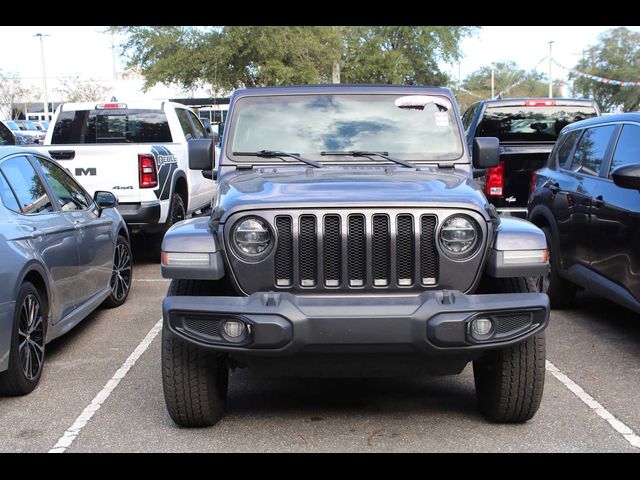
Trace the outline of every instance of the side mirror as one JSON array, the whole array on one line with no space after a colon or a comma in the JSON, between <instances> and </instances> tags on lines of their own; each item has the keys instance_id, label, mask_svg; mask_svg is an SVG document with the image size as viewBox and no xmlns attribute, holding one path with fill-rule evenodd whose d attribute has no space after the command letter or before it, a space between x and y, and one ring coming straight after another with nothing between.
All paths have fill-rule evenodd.
<instances>
[{"instance_id":1,"label":"side mirror","mask_svg":"<svg viewBox=\"0 0 640 480\"><path fill-rule=\"evenodd\" d=\"M103 209L108 208L114 208L118 206L118 201L115 195L108 191L96 191L93 198L98 208L98 215L100 216Z\"/></svg>"},{"instance_id":2,"label":"side mirror","mask_svg":"<svg viewBox=\"0 0 640 480\"><path fill-rule=\"evenodd\" d=\"M621 166L613 170L611 174L614 184L622 188L640 190L640 164L630 164Z\"/></svg>"},{"instance_id":3,"label":"side mirror","mask_svg":"<svg viewBox=\"0 0 640 480\"><path fill-rule=\"evenodd\" d=\"M472 153L472 163L475 168L489 168L498 166L499 162L499 140L495 137L476 137L474 139Z\"/></svg>"},{"instance_id":4,"label":"side mirror","mask_svg":"<svg viewBox=\"0 0 640 480\"><path fill-rule=\"evenodd\" d=\"M192 170L212 170L215 166L215 152L213 139L209 138L203 138L201 139L192 139L188 141L188 147L189 169Z\"/></svg>"}]
</instances>

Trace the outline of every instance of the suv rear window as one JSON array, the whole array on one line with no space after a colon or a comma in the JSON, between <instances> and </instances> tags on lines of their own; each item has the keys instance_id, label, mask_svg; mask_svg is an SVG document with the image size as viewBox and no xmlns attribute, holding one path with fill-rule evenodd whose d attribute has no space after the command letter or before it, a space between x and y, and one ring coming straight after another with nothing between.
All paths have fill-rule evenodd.
<instances>
[{"instance_id":1,"label":"suv rear window","mask_svg":"<svg viewBox=\"0 0 640 480\"><path fill-rule=\"evenodd\" d=\"M586 105L582 106L487 106L475 136L485 136L498 137L500 141L532 141L555 142L562 128L571 123L588 118L598 116L595 107Z\"/></svg>"},{"instance_id":2,"label":"suv rear window","mask_svg":"<svg viewBox=\"0 0 640 480\"><path fill-rule=\"evenodd\" d=\"M89 110L67 111L60 112L54 127L51 144L84 144L107 143L113 144L130 143L159 143L172 142L172 139L166 115L163 110L137 109L132 109L110 110Z\"/></svg>"}]
</instances>

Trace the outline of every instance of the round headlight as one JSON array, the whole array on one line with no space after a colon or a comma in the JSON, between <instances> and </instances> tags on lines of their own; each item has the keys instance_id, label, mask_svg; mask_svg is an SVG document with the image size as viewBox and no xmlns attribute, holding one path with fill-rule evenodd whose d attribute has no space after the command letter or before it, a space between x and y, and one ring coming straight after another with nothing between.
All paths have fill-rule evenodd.
<instances>
[{"instance_id":1,"label":"round headlight","mask_svg":"<svg viewBox=\"0 0 640 480\"><path fill-rule=\"evenodd\" d=\"M475 252L479 237L478 229L475 222L466 216L455 215L447 219L442 226L440 234L440 243L445 253L450 256L457 259L467 257L471 255Z\"/></svg>"},{"instance_id":2,"label":"round headlight","mask_svg":"<svg viewBox=\"0 0 640 480\"><path fill-rule=\"evenodd\" d=\"M263 220L255 218L251 218L239 222L236 227L233 236L238 251L242 254L249 256L257 256L264 252L269 247L271 240L271 235L268 227Z\"/></svg>"}]
</instances>

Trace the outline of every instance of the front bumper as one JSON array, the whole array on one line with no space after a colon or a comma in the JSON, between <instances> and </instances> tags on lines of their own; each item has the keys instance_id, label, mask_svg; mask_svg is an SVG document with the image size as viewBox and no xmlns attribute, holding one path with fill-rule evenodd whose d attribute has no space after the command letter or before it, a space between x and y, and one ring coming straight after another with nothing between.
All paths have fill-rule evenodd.
<instances>
[{"instance_id":1,"label":"front bumper","mask_svg":"<svg viewBox=\"0 0 640 480\"><path fill-rule=\"evenodd\" d=\"M458 291L443 290L411 295L295 295L288 293L261 292L245 297L165 297L163 304L164 327L191 343L214 351L266 357L284 357L300 353L363 353L394 352L434 354L472 353L517 343L547 327L549 316L549 301L545 294L534 293L466 295ZM235 343L226 338L221 325L227 320L241 320L248 326L248 334L242 340ZM493 323L493 329L485 339L477 340L471 335L470 322L478 316L489 317Z\"/></svg>"}]
</instances>

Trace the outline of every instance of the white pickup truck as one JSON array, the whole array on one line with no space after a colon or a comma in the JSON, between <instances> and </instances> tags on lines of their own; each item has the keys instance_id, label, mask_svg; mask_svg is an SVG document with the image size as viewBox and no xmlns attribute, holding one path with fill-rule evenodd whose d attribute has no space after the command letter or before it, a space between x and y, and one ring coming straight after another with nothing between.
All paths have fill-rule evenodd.
<instances>
[{"instance_id":1,"label":"white pickup truck","mask_svg":"<svg viewBox=\"0 0 640 480\"><path fill-rule=\"evenodd\" d=\"M34 148L47 153L70 171L73 176L92 194L97 190L110 191L119 199L118 209L132 231L164 232L172 225L192 213L209 208L216 182L203 176L202 172L189 169L189 152L193 149L210 148L213 155L211 139L195 113L181 104L165 101L125 102L102 103L63 103L56 111L43 145Z\"/></svg>"}]
</instances>

